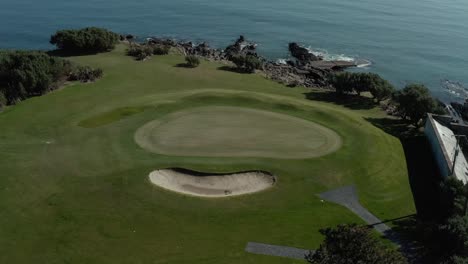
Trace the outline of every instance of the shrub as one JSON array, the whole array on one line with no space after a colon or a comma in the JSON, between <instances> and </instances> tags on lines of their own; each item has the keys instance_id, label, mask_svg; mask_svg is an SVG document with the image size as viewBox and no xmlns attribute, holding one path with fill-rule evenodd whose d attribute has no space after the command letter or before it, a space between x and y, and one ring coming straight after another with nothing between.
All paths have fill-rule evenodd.
<instances>
[{"instance_id":1,"label":"shrub","mask_svg":"<svg viewBox=\"0 0 468 264\"><path fill-rule=\"evenodd\" d=\"M193 68L198 67L200 63L200 61L198 57L194 55L189 55L185 57L186 65Z\"/></svg>"},{"instance_id":2,"label":"shrub","mask_svg":"<svg viewBox=\"0 0 468 264\"><path fill-rule=\"evenodd\" d=\"M134 57L138 60L143 60L153 55L154 50L153 49L153 48L147 45L132 45L127 51L127 55Z\"/></svg>"},{"instance_id":3,"label":"shrub","mask_svg":"<svg viewBox=\"0 0 468 264\"><path fill-rule=\"evenodd\" d=\"M9 105L32 96L41 95L53 89L57 88L59 81L66 79L70 72L71 65L68 61L58 58L49 56L48 54L42 52L26 51L9 51L5 52L0 52L0 87L2 87L2 92L6 98Z\"/></svg>"},{"instance_id":4,"label":"shrub","mask_svg":"<svg viewBox=\"0 0 468 264\"><path fill-rule=\"evenodd\" d=\"M166 45L155 45L151 48L153 48L153 54L156 55L167 55L169 53L170 49L170 47Z\"/></svg>"},{"instance_id":5,"label":"shrub","mask_svg":"<svg viewBox=\"0 0 468 264\"><path fill-rule=\"evenodd\" d=\"M242 56L244 55L236 55L238 56L233 56L231 57L231 61L235 64L239 71L247 73L254 73L257 68L258 70L261 66L261 62L256 56L250 55Z\"/></svg>"},{"instance_id":6,"label":"shrub","mask_svg":"<svg viewBox=\"0 0 468 264\"><path fill-rule=\"evenodd\" d=\"M73 53L81 53L85 54L90 53L105 52L113 49L117 43L119 39L119 35L105 29L93 27L81 29L75 30L65 30L57 31L50 39L50 43L56 46L60 50Z\"/></svg>"},{"instance_id":7,"label":"shrub","mask_svg":"<svg viewBox=\"0 0 468 264\"><path fill-rule=\"evenodd\" d=\"M74 81L88 82L92 82L102 77L103 73L102 69L94 69L88 66L80 66L73 70L69 76L69 80Z\"/></svg>"}]
</instances>

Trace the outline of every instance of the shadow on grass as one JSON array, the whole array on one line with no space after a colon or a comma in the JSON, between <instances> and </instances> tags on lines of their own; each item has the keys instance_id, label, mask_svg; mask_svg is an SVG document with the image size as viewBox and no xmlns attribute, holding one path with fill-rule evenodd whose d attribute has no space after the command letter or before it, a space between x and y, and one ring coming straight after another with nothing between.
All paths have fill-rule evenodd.
<instances>
[{"instance_id":1,"label":"shadow on grass","mask_svg":"<svg viewBox=\"0 0 468 264\"><path fill-rule=\"evenodd\" d=\"M372 98L356 95L347 94L339 95L335 92L331 91L322 92L315 91L304 94L307 99L326 102L344 106L351 109L358 110L366 110L371 109L377 106L376 102Z\"/></svg>"},{"instance_id":2,"label":"shadow on grass","mask_svg":"<svg viewBox=\"0 0 468 264\"><path fill-rule=\"evenodd\" d=\"M434 209L434 205L438 204L438 200L437 196L440 177L432 152L430 145L423 133L417 129L411 126L406 122L400 119L390 118L366 118L366 120L387 133L399 138L402 144L405 154L409 179L417 212L419 217L425 219L431 219L437 215L437 210Z\"/></svg>"},{"instance_id":3,"label":"shadow on grass","mask_svg":"<svg viewBox=\"0 0 468 264\"><path fill-rule=\"evenodd\" d=\"M173 67L182 68L187 68L192 69L197 67L192 66L187 63L180 63L178 64L177 64Z\"/></svg>"},{"instance_id":4,"label":"shadow on grass","mask_svg":"<svg viewBox=\"0 0 468 264\"><path fill-rule=\"evenodd\" d=\"M51 50L46 52L49 56L60 57L65 57L63 58L70 57L87 56L91 55L95 55L100 53L104 53L107 51L101 52L97 52L93 51L89 52L76 52L61 50L57 49L55 50Z\"/></svg>"},{"instance_id":5,"label":"shadow on grass","mask_svg":"<svg viewBox=\"0 0 468 264\"><path fill-rule=\"evenodd\" d=\"M248 73L247 73L241 70L234 66L233 66L223 65L225 66L221 66L216 69L223 71L227 71L236 73L245 74L250 74Z\"/></svg>"},{"instance_id":6,"label":"shadow on grass","mask_svg":"<svg viewBox=\"0 0 468 264\"><path fill-rule=\"evenodd\" d=\"M417 260L411 263L418 263L433 264L440 263L440 256L443 254L437 249L440 248L439 241L435 240L434 239L437 230L435 230L433 224L421 221L417 216L407 218L398 220L393 222L393 230L402 236L400 237L406 241L406 247L405 251L409 254L410 259Z\"/></svg>"},{"instance_id":7,"label":"shadow on grass","mask_svg":"<svg viewBox=\"0 0 468 264\"><path fill-rule=\"evenodd\" d=\"M418 259L418 263L439 263L435 260L441 252L433 252L434 246L434 226L432 222L439 217L439 183L441 178L436 165L429 142L422 132L402 120L388 117L389 118L366 118L366 120L387 133L399 138L402 144L405 154L410 185L412 192L417 214L413 216L390 220L393 225L392 230L401 235L405 242L406 252L409 257Z\"/></svg>"}]
</instances>

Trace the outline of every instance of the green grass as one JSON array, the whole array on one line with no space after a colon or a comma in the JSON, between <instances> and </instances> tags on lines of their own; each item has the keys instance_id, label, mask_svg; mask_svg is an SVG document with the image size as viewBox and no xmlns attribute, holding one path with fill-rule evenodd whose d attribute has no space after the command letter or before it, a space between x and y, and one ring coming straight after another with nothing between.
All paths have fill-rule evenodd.
<instances>
[{"instance_id":1,"label":"green grass","mask_svg":"<svg viewBox=\"0 0 468 264\"><path fill-rule=\"evenodd\" d=\"M401 141L368 123L365 118L383 118L384 114L378 109L353 110L331 103L304 99L308 89L300 88L291 89L265 79L259 75L247 75L219 70L220 64L204 62L195 70L175 67L185 59L178 55L158 56L144 62L138 62L124 55L124 46L110 53L72 58L76 62L103 68L105 77L94 84L73 84L53 93L24 101L0 114L0 263L264 263L303 263L287 259L244 253L246 242L252 241L307 248L316 248L322 239L318 229L342 223L363 222L347 209L330 203L322 203L315 194L344 185L356 184L362 203L381 219L390 219L415 213ZM332 129L342 137L343 145L337 152L317 158L292 160L238 157L234 158L174 157L155 154L140 148L133 139L137 129L150 121L177 111L199 106L230 106L254 108L286 114L315 122ZM161 190L148 182L148 172L164 167L184 167L199 171L230 172L238 170L267 170L279 176L279 183L270 190L249 196L212 200L189 197ZM128 107L145 110L133 115L122 114Z\"/></svg>"},{"instance_id":2,"label":"green grass","mask_svg":"<svg viewBox=\"0 0 468 264\"><path fill-rule=\"evenodd\" d=\"M79 126L86 128L92 128L109 124L114 122L125 118L145 111L148 108L143 106L141 107L128 107L118 108L114 110L83 120L78 123Z\"/></svg>"},{"instance_id":3,"label":"green grass","mask_svg":"<svg viewBox=\"0 0 468 264\"><path fill-rule=\"evenodd\" d=\"M150 122L138 129L135 138L137 143L143 148L156 153L175 156L222 157L262 157L282 159L299 159L323 156L339 149L341 145L341 139L334 131L309 121L282 114L243 107L211 106L204 106L176 112Z\"/></svg>"}]
</instances>

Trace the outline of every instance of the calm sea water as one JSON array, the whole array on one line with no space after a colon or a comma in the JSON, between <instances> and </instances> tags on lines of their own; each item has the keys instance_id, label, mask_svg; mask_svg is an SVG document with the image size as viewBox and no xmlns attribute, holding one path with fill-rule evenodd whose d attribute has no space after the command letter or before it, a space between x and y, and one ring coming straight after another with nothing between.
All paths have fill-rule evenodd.
<instances>
[{"instance_id":1,"label":"calm sea water","mask_svg":"<svg viewBox=\"0 0 468 264\"><path fill-rule=\"evenodd\" d=\"M163 36L209 42L212 46L224 47L241 34L258 43L261 54L272 59L287 58L287 43L291 41L299 42L332 58L348 59L353 58L370 60L373 65L360 69L379 73L400 87L409 82L418 82L426 84L436 96L446 101L464 97L463 86L468 89L468 0L462 0L352 0L296 0L292 1L276 0L124 0L82 0L78 1L50 0L0 0L0 48L50 49L48 42L49 36L58 29L91 26L103 26L120 33L131 33L141 37L152 36Z\"/></svg>"}]
</instances>

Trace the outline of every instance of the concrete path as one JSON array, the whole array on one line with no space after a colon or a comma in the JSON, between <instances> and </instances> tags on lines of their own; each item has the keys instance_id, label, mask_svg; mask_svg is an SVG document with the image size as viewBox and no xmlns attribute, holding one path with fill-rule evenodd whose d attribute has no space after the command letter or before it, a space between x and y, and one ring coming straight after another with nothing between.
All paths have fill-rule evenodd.
<instances>
[{"instance_id":1,"label":"concrete path","mask_svg":"<svg viewBox=\"0 0 468 264\"><path fill-rule=\"evenodd\" d=\"M245 251L251 253L265 255L276 256L289 258L296 259L300 259L304 260L305 256L309 254L310 250L302 249L291 247L282 246L266 244L259 243L253 242L248 242L246 246Z\"/></svg>"},{"instance_id":2,"label":"concrete path","mask_svg":"<svg viewBox=\"0 0 468 264\"><path fill-rule=\"evenodd\" d=\"M400 246L400 250L406 255L411 263L419 263L415 254L413 254L413 250L410 244L400 239L396 233L392 231L390 227L384 223L360 204L355 186L347 186L319 194L320 199L339 204L349 209L365 221L369 225L373 227L376 231L385 236L390 240ZM251 242L249 242L244 250L250 253L277 256L296 259L305 259L305 256L311 251L309 250L290 247L273 245Z\"/></svg>"},{"instance_id":3,"label":"concrete path","mask_svg":"<svg viewBox=\"0 0 468 264\"><path fill-rule=\"evenodd\" d=\"M368 224L373 227L376 231L380 233L394 243L400 246L400 250L408 259L410 263L420 263L420 262L416 253L416 248L408 241L403 240L396 232L393 232L391 228L371 213L359 203L359 201L355 186L348 186L326 192L318 195L319 197L327 201L336 203L341 205L347 208L353 212L361 218Z\"/></svg>"},{"instance_id":4,"label":"concrete path","mask_svg":"<svg viewBox=\"0 0 468 264\"><path fill-rule=\"evenodd\" d=\"M320 194L319 193L319 197L327 201L336 203L341 205L347 208L353 212L361 218L368 224L373 226L379 233L387 235L391 229L379 219L371 213L359 203L359 201L355 186L347 186Z\"/></svg>"}]
</instances>

